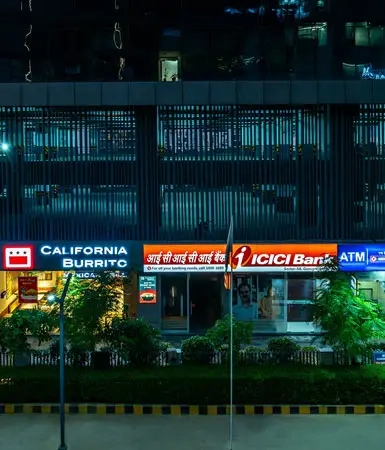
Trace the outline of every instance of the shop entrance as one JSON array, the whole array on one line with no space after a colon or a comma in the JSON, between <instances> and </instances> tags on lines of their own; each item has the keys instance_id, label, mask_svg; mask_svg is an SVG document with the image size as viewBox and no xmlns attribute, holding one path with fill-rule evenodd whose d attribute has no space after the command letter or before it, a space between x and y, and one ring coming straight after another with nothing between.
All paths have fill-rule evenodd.
<instances>
[{"instance_id":1,"label":"shop entrance","mask_svg":"<svg viewBox=\"0 0 385 450\"><path fill-rule=\"evenodd\" d=\"M190 333L197 333L205 331L214 325L215 321L221 317L221 299L222 285L220 277L211 275L195 275L191 274L189 282L190 318Z\"/></svg>"}]
</instances>

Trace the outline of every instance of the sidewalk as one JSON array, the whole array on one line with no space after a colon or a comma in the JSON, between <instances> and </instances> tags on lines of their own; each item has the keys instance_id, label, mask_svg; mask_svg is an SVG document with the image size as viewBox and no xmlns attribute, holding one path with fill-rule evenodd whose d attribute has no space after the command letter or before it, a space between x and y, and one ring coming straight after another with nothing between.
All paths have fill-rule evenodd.
<instances>
[{"instance_id":1,"label":"sidewalk","mask_svg":"<svg viewBox=\"0 0 385 450\"><path fill-rule=\"evenodd\" d=\"M229 418L221 416L206 417L138 416L110 416L67 416L67 440L68 450L109 450L228 450L228 430ZM365 448L372 450L383 450L383 431L385 424L385 416L337 416L250 416L234 417L234 441L233 450L361 450ZM59 417L47 415L18 415L16 416L0 416L0 450L56 450L59 444Z\"/></svg>"}]
</instances>

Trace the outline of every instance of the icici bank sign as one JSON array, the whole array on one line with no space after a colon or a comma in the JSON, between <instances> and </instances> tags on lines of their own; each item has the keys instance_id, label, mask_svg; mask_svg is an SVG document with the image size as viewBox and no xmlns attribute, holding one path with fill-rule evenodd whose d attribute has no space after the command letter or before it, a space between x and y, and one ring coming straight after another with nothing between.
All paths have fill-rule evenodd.
<instances>
[{"instance_id":1,"label":"icici bank sign","mask_svg":"<svg viewBox=\"0 0 385 450\"><path fill-rule=\"evenodd\" d=\"M327 260L337 256L337 244L234 244L231 264L234 272L258 272L273 271L277 272L290 271L315 271L320 269ZM225 245L211 244L192 245L188 244L167 245L144 245L144 272L204 272L220 272L225 270Z\"/></svg>"},{"instance_id":2,"label":"icici bank sign","mask_svg":"<svg viewBox=\"0 0 385 450\"><path fill-rule=\"evenodd\" d=\"M265 271L272 268L276 271L314 271L320 269L324 263L337 255L337 245L333 244L277 244L275 245L243 245L235 247L232 257L232 267L235 272L242 272Z\"/></svg>"}]
</instances>

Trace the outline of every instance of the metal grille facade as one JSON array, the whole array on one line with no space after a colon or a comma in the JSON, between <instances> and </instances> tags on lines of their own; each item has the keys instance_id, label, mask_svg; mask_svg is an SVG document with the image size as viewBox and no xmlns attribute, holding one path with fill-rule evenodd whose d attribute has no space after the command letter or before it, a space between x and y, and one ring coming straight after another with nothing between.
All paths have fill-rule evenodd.
<instances>
[{"instance_id":1,"label":"metal grille facade","mask_svg":"<svg viewBox=\"0 0 385 450\"><path fill-rule=\"evenodd\" d=\"M234 213L236 239L249 241L328 240L384 240L385 214L385 105L318 105L299 108L268 108L231 106L203 107L135 107L114 109L70 108L0 108L0 235L2 240L51 240L131 239L135 240L198 241L225 239L230 214Z\"/></svg>"}]
</instances>

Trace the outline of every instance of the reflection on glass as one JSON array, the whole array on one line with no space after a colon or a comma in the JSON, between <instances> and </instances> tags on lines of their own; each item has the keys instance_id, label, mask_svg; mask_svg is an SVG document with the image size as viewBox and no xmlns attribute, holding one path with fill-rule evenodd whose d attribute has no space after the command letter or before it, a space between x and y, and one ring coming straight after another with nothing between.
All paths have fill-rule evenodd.
<instances>
[{"instance_id":1,"label":"reflection on glass","mask_svg":"<svg viewBox=\"0 0 385 450\"><path fill-rule=\"evenodd\" d=\"M276 320L278 319L283 320L283 316L284 312L282 307L283 295L280 295L276 288L271 284L267 289L265 295L260 299L258 311L259 311L259 316L258 316L260 320Z\"/></svg>"},{"instance_id":2,"label":"reflection on glass","mask_svg":"<svg viewBox=\"0 0 385 450\"><path fill-rule=\"evenodd\" d=\"M252 288L250 284L247 280L242 280L238 285L235 292L235 305L233 308L233 312L234 316L237 320L244 321L255 321L257 318L257 305L253 302L252 293ZM234 291L233 293L233 305L234 303Z\"/></svg>"},{"instance_id":3,"label":"reflection on glass","mask_svg":"<svg viewBox=\"0 0 385 450\"><path fill-rule=\"evenodd\" d=\"M235 319L246 322L254 322L254 331L267 332L282 332L286 331L284 291L284 282L283 278L279 278L275 279L264 275L259 276L239 277L234 277L233 298L233 312Z\"/></svg>"}]
</instances>

